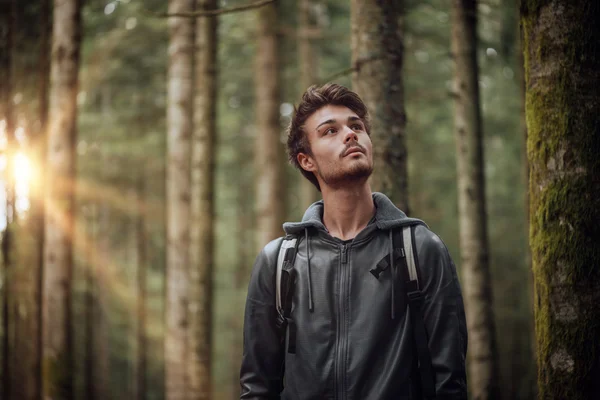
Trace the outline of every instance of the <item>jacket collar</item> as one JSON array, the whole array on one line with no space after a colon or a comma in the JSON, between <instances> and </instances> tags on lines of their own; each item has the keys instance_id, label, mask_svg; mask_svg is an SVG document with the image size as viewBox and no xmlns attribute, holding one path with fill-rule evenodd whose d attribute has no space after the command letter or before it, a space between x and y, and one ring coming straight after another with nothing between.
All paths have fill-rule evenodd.
<instances>
[{"instance_id":1,"label":"jacket collar","mask_svg":"<svg viewBox=\"0 0 600 400\"><path fill-rule=\"evenodd\" d=\"M386 230L408 225L426 224L422 220L407 217L405 213L396 207L388 197L381 193L375 191L372 195L376 210L375 218L377 227L382 230ZM287 222L283 224L283 228L287 234L298 234L309 228L314 228L322 230L326 230L322 221L323 209L324 205L322 199L309 206L304 215L301 222Z\"/></svg>"}]
</instances>

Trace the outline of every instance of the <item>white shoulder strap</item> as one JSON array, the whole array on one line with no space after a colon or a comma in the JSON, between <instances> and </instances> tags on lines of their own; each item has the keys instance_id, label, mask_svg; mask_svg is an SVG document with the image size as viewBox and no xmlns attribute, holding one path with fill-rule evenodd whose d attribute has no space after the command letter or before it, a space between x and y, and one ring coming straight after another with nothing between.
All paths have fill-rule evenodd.
<instances>
[{"instance_id":1,"label":"white shoulder strap","mask_svg":"<svg viewBox=\"0 0 600 400\"><path fill-rule=\"evenodd\" d=\"M279 252L277 261L276 278L276 307L279 312L282 312L281 299L281 277L284 259L287 248L295 248L297 239L293 238L294 239L283 239Z\"/></svg>"},{"instance_id":2,"label":"white shoulder strap","mask_svg":"<svg viewBox=\"0 0 600 400\"><path fill-rule=\"evenodd\" d=\"M409 278L412 281L417 281L417 288L418 286L418 277L416 267L415 256L413 251L412 238L411 226L404 226L403 229L403 241L405 254L408 268Z\"/></svg>"}]
</instances>

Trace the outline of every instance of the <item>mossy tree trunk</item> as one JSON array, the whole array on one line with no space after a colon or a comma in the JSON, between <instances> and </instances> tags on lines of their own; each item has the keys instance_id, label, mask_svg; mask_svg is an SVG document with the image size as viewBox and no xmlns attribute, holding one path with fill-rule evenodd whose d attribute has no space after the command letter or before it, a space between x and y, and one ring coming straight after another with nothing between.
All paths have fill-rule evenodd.
<instances>
[{"instance_id":1,"label":"mossy tree trunk","mask_svg":"<svg viewBox=\"0 0 600 400\"><path fill-rule=\"evenodd\" d=\"M404 5L403 0L385 0L379 1L351 0L351 22L352 64L354 71L352 75L353 87L365 102L369 110L372 122L371 135L374 144L373 148L375 169L372 178L373 190L385 192L398 207L408 213L408 183L406 139L405 135L406 117L404 103L404 90L402 74L403 60L403 34L400 22Z\"/></svg>"},{"instance_id":2,"label":"mossy tree trunk","mask_svg":"<svg viewBox=\"0 0 600 400\"><path fill-rule=\"evenodd\" d=\"M217 17L201 17L196 20L196 43L194 131L192 141L190 250L190 298L188 310L190 323L189 341L190 349L189 378L191 399L212 399L211 376L212 321L213 295L212 285L214 260L215 190L215 157L217 85ZM196 9L201 10L209 10L217 8L217 0L196 0Z\"/></svg>"},{"instance_id":3,"label":"mossy tree trunk","mask_svg":"<svg viewBox=\"0 0 600 400\"><path fill-rule=\"evenodd\" d=\"M75 157L77 131L77 108L78 76L80 60L81 28L81 0L54 0L51 64L51 76L49 94L49 122L47 155L45 171L45 181L53 183L45 187L44 276L43 297L43 398L48 399L72 399L73 349L71 311L72 303L72 247L74 227Z\"/></svg>"},{"instance_id":4,"label":"mossy tree trunk","mask_svg":"<svg viewBox=\"0 0 600 400\"><path fill-rule=\"evenodd\" d=\"M255 67L256 125L255 161L256 167L257 247L261 249L270 241L283 234L281 225L284 217L285 194L283 184L283 156L284 152L280 137L281 128L279 123L280 89L279 47L277 5L273 3L259 8L256 63Z\"/></svg>"},{"instance_id":5,"label":"mossy tree trunk","mask_svg":"<svg viewBox=\"0 0 600 400\"><path fill-rule=\"evenodd\" d=\"M300 93L304 93L309 86L317 84L317 69L319 56L317 49L313 45L311 39L316 28L311 17L311 7L314 0L298 0L298 28L297 37L298 49L298 58L300 70L300 74L299 85ZM320 194L314 185L300 174L297 175L301 178L300 193L300 201L301 209L305 209L320 198Z\"/></svg>"},{"instance_id":6,"label":"mossy tree trunk","mask_svg":"<svg viewBox=\"0 0 600 400\"><path fill-rule=\"evenodd\" d=\"M484 164L482 143L483 139L478 80L477 45L477 0L452 0L451 19L452 32L451 37L452 56L455 62L454 84L455 96L455 110L454 127L456 142L461 266L469 340L469 376L471 392L474 399L491 399L498 398L499 367L492 302L492 286L490 273L485 198Z\"/></svg>"},{"instance_id":7,"label":"mossy tree trunk","mask_svg":"<svg viewBox=\"0 0 600 400\"><path fill-rule=\"evenodd\" d=\"M600 251L600 124L600 73L600 5L596 0L531 1L522 1L521 18L524 34L524 48L526 83L526 113L528 136L528 155L530 170L530 239L535 286L535 310L539 397L546 399L600 399Z\"/></svg>"},{"instance_id":8,"label":"mossy tree trunk","mask_svg":"<svg viewBox=\"0 0 600 400\"><path fill-rule=\"evenodd\" d=\"M194 44L194 22L193 18L171 17L169 21L170 39L168 53L169 58L168 77L167 134L167 169L166 182L167 212L166 216L167 232L166 296L165 371L165 400L188 400L189 378L187 369L189 357L189 324L188 313L189 289L190 201L190 169L191 141L193 129L193 66ZM194 0L169 0L169 13L189 12L194 10Z\"/></svg>"}]
</instances>

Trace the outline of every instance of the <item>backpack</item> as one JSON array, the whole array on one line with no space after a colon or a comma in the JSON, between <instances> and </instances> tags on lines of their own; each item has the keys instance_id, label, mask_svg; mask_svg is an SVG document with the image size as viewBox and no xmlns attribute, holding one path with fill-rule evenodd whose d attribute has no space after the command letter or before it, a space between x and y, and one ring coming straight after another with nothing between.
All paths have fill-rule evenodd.
<instances>
[{"instance_id":1,"label":"backpack","mask_svg":"<svg viewBox=\"0 0 600 400\"><path fill-rule=\"evenodd\" d=\"M420 377L421 388L424 398L431 399L435 398L435 382L431 358L428 345L428 337L423 318L423 309L424 296L420 289L419 282L420 274L414 236L414 226L404 226L401 232L397 230L393 232L394 250L394 257L403 259L405 282L406 292L413 330L413 341L417 350L416 369ZM296 354L296 327L291 317L290 319L296 271L293 268L299 242L297 236L289 235L283 239L278 255L275 281L276 290L277 326L281 331L288 353ZM379 280L379 274L389 266L386 258L370 271Z\"/></svg>"}]
</instances>

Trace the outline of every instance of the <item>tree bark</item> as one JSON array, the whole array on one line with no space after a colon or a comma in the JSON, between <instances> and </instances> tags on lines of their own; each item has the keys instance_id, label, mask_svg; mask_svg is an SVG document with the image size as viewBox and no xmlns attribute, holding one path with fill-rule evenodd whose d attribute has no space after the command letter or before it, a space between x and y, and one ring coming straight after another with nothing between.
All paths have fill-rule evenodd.
<instances>
[{"instance_id":1,"label":"tree bark","mask_svg":"<svg viewBox=\"0 0 600 400\"><path fill-rule=\"evenodd\" d=\"M137 214L135 218L135 229L137 260L137 274L136 278L137 288L137 321L136 326L137 330L136 334L137 338L135 370L136 371L135 392L135 398L138 400L145 400L147 391L147 355L148 351L147 326L147 265L149 261L147 249L147 241L148 237L147 233L146 222L145 205ZM137 204L142 205L146 204L146 193L145 172L143 169L138 175L136 185L136 196Z\"/></svg>"},{"instance_id":2,"label":"tree bark","mask_svg":"<svg viewBox=\"0 0 600 400\"><path fill-rule=\"evenodd\" d=\"M318 53L311 43L311 38L308 32L316 26L311 21L311 14L310 10L313 0L298 0L298 35L297 39L298 45L298 58L300 66L300 85L299 89L301 94L309 87L318 83L317 80ZM301 209L305 209L320 198L320 194L314 185L307 179L300 175L301 182L300 189L300 201Z\"/></svg>"},{"instance_id":3,"label":"tree bark","mask_svg":"<svg viewBox=\"0 0 600 400\"><path fill-rule=\"evenodd\" d=\"M277 31L277 5L272 3L261 8L258 12L258 45L255 70L256 112L257 137L255 145L256 183L257 231L257 245L260 250L269 242L282 234L282 224L284 216L283 161L283 148L281 144L279 118L280 92L279 51L278 47L279 43Z\"/></svg>"},{"instance_id":4,"label":"tree bark","mask_svg":"<svg viewBox=\"0 0 600 400\"><path fill-rule=\"evenodd\" d=\"M600 245L600 178L600 126L597 119L600 109L600 76L598 72L600 65L600 8L594 0L559 1L544 0L521 3L521 22L523 27L526 86L526 111L530 176L530 240L535 286L535 312L537 347L539 399L591 399L600 397L600 307Z\"/></svg>"},{"instance_id":5,"label":"tree bark","mask_svg":"<svg viewBox=\"0 0 600 400\"><path fill-rule=\"evenodd\" d=\"M194 21L190 18L169 18L170 41L169 49L167 125L168 132L167 143L167 173L166 180L167 202L167 272L165 356L165 388L167 400L188 399L189 381L187 374L189 351L188 339L189 321L187 313L189 297L190 191L190 150L193 120L193 64L194 42ZM194 0L169 0L169 13L194 11Z\"/></svg>"},{"instance_id":6,"label":"tree bark","mask_svg":"<svg viewBox=\"0 0 600 400\"><path fill-rule=\"evenodd\" d=\"M95 287L95 299L92 320L94 328L93 356L95 366L93 388L95 400L111 400L110 377L111 368L110 363L109 323L108 319L109 311L109 301L108 296L111 283L111 273L110 256L112 252L110 240L111 236L111 212L108 204L102 203L96 205L97 221L97 227L92 238L92 255L90 263L94 271Z\"/></svg>"},{"instance_id":7,"label":"tree bark","mask_svg":"<svg viewBox=\"0 0 600 400\"><path fill-rule=\"evenodd\" d=\"M485 189L482 138L482 126L478 80L477 47L476 27L477 23L477 4L475 0L453 0L451 20L452 32L451 39L452 53L455 63L455 119L454 128L456 141L461 262L466 313L469 336L469 379L471 386L471 392L474 399L494 399L499 397L497 382L499 378L498 357L492 303L492 293L488 244L485 198Z\"/></svg>"},{"instance_id":8,"label":"tree bark","mask_svg":"<svg viewBox=\"0 0 600 400\"><path fill-rule=\"evenodd\" d=\"M408 213L408 183L406 137L405 131L406 121L404 102L404 89L402 77L403 57L403 34L400 24L404 3L400 0L385 0L379 1L351 0L351 22L352 64L354 71L352 75L352 86L362 98L369 109L372 123L371 136L373 143L374 173L371 177L373 190L385 192L398 207Z\"/></svg>"},{"instance_id":9,"label":"tree bark","mask_svg":"<svg viewBox=\"0 0 600 400\"><path fill-rule=\"evenodd\" d=\"M191 399L212 399L211 377L212 321L212 276L214 261L214 248L213 243L215 214L214 199L215 151L217 64L216 54L217 40L217 17L202 17L196 20L196 52L194 130L192 141L191 201L190 281L192 285L188 310L190 321L190 349L189 378ZM197 10L209 10L217 8L217 0L196 0Z\"/></svg>"},{"instance_id":10,"label":"tree bark","mask_svg":"<svg viewBox=\"0 0 600 400\"><path fill-rule=\"evenodd\" d=\"M45 188L44 280L43 307L43 396L47 399L72 399L72 388L73 364L71 323L72 245L74 202L75 157L77 109L76 102L80 53L81 31L81 0L55 0L53 19L53 36L51 68L49 127L46 172L46 181L53 183Z\"/></svg>"},{"instance_id":11,"label":"tree bark","mask_svg":"<svg viewBox=\"0 0 600 400\"><path fill-rule=\"evenodd\" d=\"M90 209L90 217L87 223L88 232L87 236L89 241L86 251L87 260L84 266L84 278L86 286L85 295L85 397L89 400L97 400L95 387L96 379L96 373L95 344L97 339L96 334L96 323L97 319L96 304L97 298L96 294L97 260L94 253L96 247L98 218L97 214L97 205L93 203L89 205Z\"/></svg>"},{"instance_id":12,"label":"tree bark","mask_svg":"<svg viewBox=\"0 0 600 400\"><path fill-rule=\"evenodd\" d=\"M44 235L45 231L44 208L45 156L47 148L49 102L50 62L52 27L52 8L50 0L40 0L40 28L38 74L38 107L39 129L36 137L32 139L32 143L38 167L38 179L32 181L31 194L31 225L33 229L33 235L36 241L36 259L34 264L36 285L35 294L35 320L34 333L35 353L35 384L34 399L40 399L42 395L42 357L43 341L42 336L43 312L44 252Z\"/></svg>"},{"instance_id":13,"label":"tree bark","mask_svg":"<svg viewBox=\"0 0 600 400\"><path fill-rule=\"evenodd\" d=\"M13 297L15 290L13 258L13 246L14 228L13 223L14 209L14 184L12 166L15 124L13 101L14 59L13 45L15 25L14 20L16 13L14 0L2 0L0 5L0 118L5 121L6 145L4 152L6 163L3 180L5 185L6 199L4 210L6 227L2 233L1 245L3 274L2 293L2 398L11 399L11 382L13 375L12 365L14 360L13 347L13 316L10 311L14 301Z\"/></svg>"},{"instance_id":14,"label":"tree bark","mask_svg":"<svg viewBox=\"0 0 600 400\"><path fill-rule=\"evenodd\" d=\"M250 272L253 249L252 242L252 228L253 214L247 210L247 196L252 190L252 183L249 172L250 168L251 150L245 132L242 131L238 150L236 154L236 166L240 172L236 177L237 192L236 197L236 223L237 263L234 275L234 291L237 295L236 310L231 317L230 326L234 333L230 349L231 365L231 399L239 400L241 391L240 384L240 368L243 351L243 318L244 302L243 293L247 286Z\"/></svg>"},{"instance_id":15,"label":"tree bark","mask_svg":"<svg viewBox=\"0 0 600 400\"><path fill-rule=\"evenodd\" d=\"M15 8L13 0L2 0L0 4L0 118L5 121L6 145L4 152L7 162L3 180L5 182L6 202L3 206L6 224L2 237L1 247L2 251L2 393L2 398L10 399L11 394L12 364L11 360L13 356L12 345L13 336L10 309L12 304L13 284L11 263L12 245L11 207L13 190L11 164L12 155L11 150L11 145L14 140L15 122L12 99L13 95L13 65L14 61L13 46Z\"/></svg>"}]
</instances>

